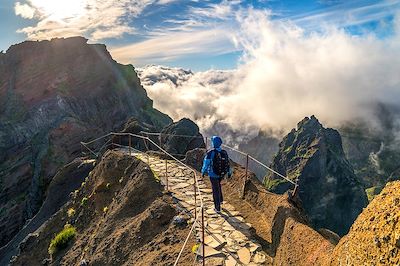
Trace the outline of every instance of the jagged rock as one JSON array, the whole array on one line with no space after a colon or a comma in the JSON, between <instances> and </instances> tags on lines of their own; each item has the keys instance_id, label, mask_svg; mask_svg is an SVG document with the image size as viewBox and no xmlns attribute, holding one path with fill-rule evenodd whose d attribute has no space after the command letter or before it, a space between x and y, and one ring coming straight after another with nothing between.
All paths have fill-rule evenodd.
<instances>
[{"instance_id":1,"label":"jagged rock","mask_svg":"<svg viewBox=\"0 0 400 266\"><path fill-rule=\"evenodd\" d=\"M156 132L160 130L156 127L147 123L139 121L137 118L132 117L124 124L122 129L118 132L125 133L129 133L137 135L145 135L141 132ZM143 140L139 137L131 136L130 138L131 144L130 142L131 147L145 152L147 148L156 148L151 145L148 140L145 144ZM112 142L120 145L129 146L129 136L114 136ZM156 143L158 143L158 137L151 135L146 135ZM170 121L164 121L167 123Z\"/></svg>"},{"instance_id":2,"label":"jagged rock","mask_svg":"<svg viewBox=\"0 0 400 266\"><path fill-rule=\"evenodd\" d=\"M314 116L300 121L296 129L293 129L283 140L279 146L279 151L275 157L271 166L275 170L294 181L298 180L299 187L298 196L306 213L316 228L327 228L341 235L346 233L358 215L368 202L365 192L344 154L340 135L335 129L325 129ZM271 174L265 178L266 187L275 193L283 193L290 189L293 189L293 185L275 174Z\"/></svg>"},{"instance_id":3,"label":"jagged rock","mask_svg":"<svg viewBox=\"0 0 400 266\"><path fill-rule=\"evenodd\" d=\"M184 217L180 215L178 215L174 217L172 222L177 226L183 227L187 225L187 217Z\"/></svg>"},{"instance_id":4,"label":"jagged rock","mask_svg":"<svg viewBox=\"0 0 400 266\"><path fill-rule=\"evenodd\" d=\"M198 126L194 122L187 118L183 118L177 122L171 124L165 127L161 132L159 139L162 147L167 151L172 154L182 157L190 150L197 148L205 148L205 144L202 135L200 134ZM194 136L192 137L184 137L186 136Z\"/></svg>"}]
</instances>

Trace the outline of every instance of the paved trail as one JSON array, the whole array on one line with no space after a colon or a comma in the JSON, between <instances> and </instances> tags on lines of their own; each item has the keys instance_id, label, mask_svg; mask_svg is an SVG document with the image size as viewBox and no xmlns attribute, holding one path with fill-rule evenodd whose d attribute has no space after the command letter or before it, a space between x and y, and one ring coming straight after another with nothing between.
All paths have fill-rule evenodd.
<instances>
[{"instance_id":1,"label":"paved trail","mask_svg":"<svg viewBox=\"0 0 400 266\"><path fill-rule=\"evenodd\" d=\"M228 266L241 265L266 265L266 257L265 253L261 251L260 245L252 238L250 231L252 228L251 224L247 223L240 214L233 206L228 203L223 204L221 214L214 213L211 189L205 184L209 179L203 180L200 176L199 181L199 187L202 195L205 208L205 251L206 263L209 265L224 265ZM193 216L195 205L194 199L193 172L186 167L172 160L167 160L168 187L171 194L183 208ZM153 155L148 156L142 153L132 153L132 155L149 164L151 169L164 185L166 185L166 160ZM196 228L196 236L199 241L201 240L201 223ZM200 245L199 250L199 255L202 256L202 248ZM129 153L125 149L124 153Z\"/></svg>"}]
</instances>

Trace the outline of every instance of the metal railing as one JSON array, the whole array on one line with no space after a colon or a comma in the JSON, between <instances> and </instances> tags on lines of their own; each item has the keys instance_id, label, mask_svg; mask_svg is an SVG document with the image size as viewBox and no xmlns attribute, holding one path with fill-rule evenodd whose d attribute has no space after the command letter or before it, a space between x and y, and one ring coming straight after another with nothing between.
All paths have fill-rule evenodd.
<instances>
[{"instance_id":1,"label":"metal railing","mask_svg":"<svg viewBox=\"0 0 400 266\"><path fill-rule=\"evenodd\" d=\"M177 265L181 257L190 237L196 225L200 226L202 232L201 237L202 251L203 257L202 262L203 266L205 265L205 245L204 241L205 237L204 214L204 203L197 176L197 172L192 168L184 163L164 149L149 137L141 135L129 133L118 133L112 132L88 142L81 142L82 147L86 149L91 155L98 157L111 146L111 148L127 148L129 155L132 155L132 151L147 155L147 162L150 168L150 156L149 151L151 151L147 142L151 143L155 147L164 154L168 156L178 164L190 170L193 174L194 202L194 218L192 226L178 255L173 266ZM144 142L143 143L146 148L146 152L141 151L138 142L132 142L132 137ZM167 159L165 159L166 165L165 177L166 181L166 189L169 190L168 185L168 168ZM128 137L128 145L124 145L120 137ZM118 137L118 142L117 144L114 137ZM198 207L197 194L199 197L199 205ZM199 216L198 212L199 208L201 213ZM201 221L198 220L201 216Z\"/></svg>"},{"instance_id":2,"label":"metal railing","mask_svg":"<svg viewBox=\"0 0 400 266\"><path fill-rule=\"evenodd\" d=\"M232 160L245 168L245 177L244 184L249 176L249 170L256 174L257 178L265 184L268 183L270 176L267 174L271 173L293 185L293 194L295 194L298 188L298 181L297 179L293 181L284 175L273 169L254 157L246 153L228 145L222 144L222 148L229 150L229 156ZM212 147L211 142L211 138L206 136L207 137L198 136L182 135L168 134L156 132L145 132L143 131L139 133L149 136L153 136L168 135L178 137L183 137L195 139L196 138L202 138L205 142L205 148ZM184 155L185 154L179 154Z\"/></svg>"},{"instance_id":3,"label":"metal railing","mask_svg":"<svg viewBox=\"0 0 400 266\"><path fill-rule=\"evenodd\" d=\"M112 132L88 142L81 142L81 145L92 155L98 157L111 146L111 148L123 148L128 149L129 155L132 155L132 151L138 152L147 155L147 162L150 167L150 152L155 151L160 151L175 161L182 166L190 170L193 174L194 202L194 220L189 232L179 253L174 264L176 266L180 259L191 235L198 224L202 232L201 237L202 251L203 257L202 262L205 266L205 245L204 240L205 236L204 215L204 205L202 196L197 177L197 172L191 167L187 165L175 156L184 156L187 154L172 154L161 147L160 137L161 133L157 132L142 132L138 134L128 133L118 133ZM234 161L245 168L245 177L243 181L243 197L244 193L244 187L249 177L249 171L261 173L262 171L272 173L288 182L294 186L293 195L298 187L298 180L293 181L260 161L252 156L233 147L223 144L222 147L229 150L229 156ZM194 139L197 138L202 138L205 143L206 149L211 146L211 138L207 137L184 135L166 134L162 133L162 135L168 135L176 137L181 137ZM166 161L166 189L169 190L168 185L168 166ZM149 136L158 136L159 144ZM128 137L127 146L123 142L123 137ZM200 207L197 206L197 194L199 195L200 201ZM140 140L136 142L132 142L132 138ZM146 152L140 150L141 148L146 149ZM198 209L200 209L201 215L198 214ZM196 262L198 251L194 260ZM267 175L264 175L264 182ZM95 147L89 147L94 144ZM199 220L201 216L201 222Z\"/></svg>"}]
</instances>

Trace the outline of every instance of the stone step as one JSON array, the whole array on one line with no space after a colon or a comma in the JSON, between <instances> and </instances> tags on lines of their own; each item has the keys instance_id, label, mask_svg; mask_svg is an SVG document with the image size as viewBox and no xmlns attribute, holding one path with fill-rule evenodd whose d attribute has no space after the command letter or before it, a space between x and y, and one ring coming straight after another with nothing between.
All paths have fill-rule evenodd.
<instances>
[{"instance_id":1,"label":"stone step","mask_svg":"<svg viewBox=\"0 0 400 266\"><path fill-rule=\"evenodd\" d=\"M217 214L214 210L212 191L208 185L208 178L202 179L198 173L198 187L202 197L205 210L204 212L205 226L205 249L206 265L223 265L227 266L244 265L264 265L271 260L269 256L261 251L261 246L255 241L250 238L251 235L252 225L246 222L240 212L236 210L234 206L228 203L223 203L221 214ZM168 186L171 194L179 205L189 213L193 216L188 222L193 223L195 207L193 180L193 171L172 160L168 160L167 165ZM159 177L161 183L165 186L166 182L165 167L165 160L152 155L149 159L150 163L150 167ZM197 241L201 242L202 236L201 219L198 219L199 223L195 227L195 234ZM147 156L139 153L133 153L132 155L146 163L148 162ZM196 191L197 201L197 214L201 215L199 190ZM203 257L201 244L197 251L199 257Z\"/></svg>"}]
</instances>

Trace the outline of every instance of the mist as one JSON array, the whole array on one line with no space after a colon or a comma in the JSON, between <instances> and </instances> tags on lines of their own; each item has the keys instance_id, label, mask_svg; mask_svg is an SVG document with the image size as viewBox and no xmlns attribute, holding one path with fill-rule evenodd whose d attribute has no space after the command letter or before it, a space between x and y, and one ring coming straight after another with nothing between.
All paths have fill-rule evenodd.
<instances>
[{"instance_id":1,"label":"mist","mask_svg":"<svg viewBox=\"0 0 400 266\"><path fill-rule=\"evenodd\" d=\"M325 126L336 127L349 121L359 120L366 121L373 127L380 126L374 107L378 104L399 105L400 95L400 21L398 17L392 23L394 34L389 37L380 37L370 34L355 36L342 29L327 27L322 31L310 33L289 21L272 21L268 12L247 9L246 12L238 12L236 18L239 28L232 41L243 50L243 55L236 69L229 71L212 70L201 72L158 66L149 66L138 70L143 85L154 102L155 107L168 114L175 120L184 117L190 118L197 122L203 133L218 133L222 135L227 130L232 134L245 137L254 136L259 129L269 130L278 135L285 134L303 118L314 114Z\"/></svg>"}]
</instances>

